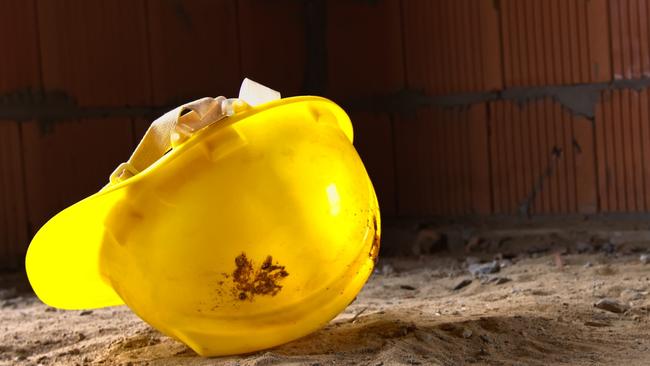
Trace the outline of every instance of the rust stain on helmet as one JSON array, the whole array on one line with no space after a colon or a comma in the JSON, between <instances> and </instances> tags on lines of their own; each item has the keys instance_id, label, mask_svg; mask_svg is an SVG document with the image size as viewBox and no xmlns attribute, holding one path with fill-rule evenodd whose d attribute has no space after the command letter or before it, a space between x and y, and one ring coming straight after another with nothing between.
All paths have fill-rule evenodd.
<instances>
[{"instance_id":1,"label":"rust stain on helmet","mask_svg":"<svg viewBox=\"0 0 650 366\"><path fill-rule=\"evenodd\" d=\"M267 256L263 263L257 268L252 260L247 257L244 252L235 258L235 263L236 267L231 276L234 284L233 294L237 300L248 300L252 301L257 295L266 295L275 296L282 288L281 281L289 275L284 266L277 263L277 261L274 265L272 256Z\"/></svg>"}]
</instances>

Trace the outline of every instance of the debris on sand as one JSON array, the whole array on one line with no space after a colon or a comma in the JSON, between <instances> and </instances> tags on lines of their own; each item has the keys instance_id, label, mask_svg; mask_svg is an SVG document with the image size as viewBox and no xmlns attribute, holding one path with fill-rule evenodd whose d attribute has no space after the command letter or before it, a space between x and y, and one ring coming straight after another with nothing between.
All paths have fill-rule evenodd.
<instances>
[{"instance_id":1,"label":"debris on sand","mask_svg":"<svg viewBox=\"0 0 650 366\"><path fill-rule=\"evenodd\" d=\"M499 285L512 281L510 278L506 277L495 276L493 277L488 277L484 278L481 282L483 284L492 284Z\"/></svg>"},{"instance_id":2,"label":"debris on sand","mask_svg":"<svg viewBox=\"0 0 650 366\"><path fill-rule=\"evenodd\" d=\"M511 260L507 259L501 259L499 260L499 264L501 268L501 269L512 266L513 264L513 262ZM495 260L497 260L496 258Z\"/></svg>"},{"instance_id":3,"label":"debris on sand","mask_svg":"<svg viewBox=\"0 0 650 366\"><path fill-rule=\"evenodd\" d=\"M636 301L644 299L645 297L648 293L647 291L641 291L634 289L629 288L624 290L620 293L620 298L627 302L632 301Z\"/></svg>"},{"instance_id":4,"label":"debris on sand","mask_svg":"<svg viewBox=\"0 0 650 366\"><path fill-rule=\"evenodd\" d=\"M481 264L472 264L468 266L468 271L475 277L479 277L490 274L500 272L501 267L498 261L492 261L492 262Z\"/></svg>"},{"instance_id":5,"label":"debris on sand","mask_svg":"<svg viewBox=\"0 0 650 366\"><path fill-rule=\"evenodd\" d=\"M613 254L615 251L616 253L616 245L610 242L606 242L601 248L601 250L607 254Z\"/></svg>"},{"instance_id":6,"label":"debris on sand","mask_svg":"<svg viewBox=\"0 0 650 366\"><path fill-rule=\"evenodd\" d=\"M471 284L473 280L469 279L464 279L457 284L457 285L452 288L453 291L457 291Z\"/></svg>"},{"instance_id":7,"label":"debris on sand","mask_svg":"<svg viewBox=\"0 0 650 366\"><path fill-rule=\"evenodd\" d=\"M360 315L362 315L368 308L369 307L364 307L354 315L350 322L354 324L356 322Z\"/></svg>"},{"instance_id":8,"label":"debris on sand","mask_svg":"<svg viewBox=\"0 0 650 366\"><path fill-rule=\"evenodd\" d=\"M583 323L587 326L594 327L607 327L611 325L609 323L594 321L586 321Z\"/></svg>"},{"instance_id":9,"label":"debris on sand","mask_svg":"<svg viewBox=\"0 0 650 366\"><path fill-rule=\"evenodd\" d=\"M630 307L615 300L606 298L600 300L594 304L595 307L600 309L619 314L627 311Z\"/></svg>"},{"instance_id":10,"label":"debris on sand","mask_svg":"<svg viewBox=\"0 0 650 366\"><path fill-rule=\"evenodd\" d=\"M400 285L400 289L412 291L416 290L416 288L412 286L408 285Z\"/></svg>"},{"instance_id":11,"label":"debris on sand","mask_svg":"<svg viewBox=\"0 0 650 366\"><path fill-rule=\"evenodd\" d=\"M577 253L581 254L591 252L594 248L592 247L594 246L589 243L582 241L576 243L576 249Z\"/></svg>"},{"instance_id":12,"label":"debris on sand","mask_svg":"<svg viewBox=\"0 0 650 366\"><path fill-rule=\"evenodd\" d=\"M435 230L425 225L420 225L416 236L411 246L411 253L416 256L436 253L448 250L447 236L438 232Z\"/></svg>"}]
</instances>

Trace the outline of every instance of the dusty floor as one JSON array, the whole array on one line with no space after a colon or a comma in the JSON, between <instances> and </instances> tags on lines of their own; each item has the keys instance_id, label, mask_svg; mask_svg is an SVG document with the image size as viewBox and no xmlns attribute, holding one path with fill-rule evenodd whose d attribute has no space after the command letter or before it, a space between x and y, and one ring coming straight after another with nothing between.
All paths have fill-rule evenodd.
<instances>
[{"instance_id":1,"label":"dusty floor","mask_svg":"<svg viewBox=\"0 0 650 366\"><path fill-rule=\"evenodd\" d=\"M13 290L17 282L11 277L3 276L5 290L0 290L0 365L355 365L456 365L460 364L525 365L567 364L572 365L650 365L650 264L642 264L638 254L594 252L587 254L573 254L569 251L561 256L554 253L523 255L500 261L499 272L475 278L468 271L468 265L477 260L445 257L395 258L383 261L356 301L326 328L305 338L277 348L246 356L207 359L196 356L191 350L153 330L123 307L87 312L54 310L45 306L32 296ZM597 308L593 305L601 298L613 299L629 309L621 314ZM452 289L466 279L473 282L457 290Z\"/></svg>"}]
</instances>

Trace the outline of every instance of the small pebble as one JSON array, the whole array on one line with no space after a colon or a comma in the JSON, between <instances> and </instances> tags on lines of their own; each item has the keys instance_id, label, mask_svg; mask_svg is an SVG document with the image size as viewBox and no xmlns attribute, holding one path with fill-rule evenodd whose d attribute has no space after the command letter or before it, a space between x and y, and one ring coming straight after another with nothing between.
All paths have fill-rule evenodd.
<instances>
[{"instance_id":1,"label":"small pebble","mask_svg":"<svg viewBox=\"0 0 650 366\"><path fill-rule=\"evenodd\" d=\"M583 268L588 268L592 267L592 263L588 261L589 262L586 262L583 266Z\"/></svg>"},{"instance_id":2,"label":"small pebble","mask_svg":"<svg viewBox=\"0 0 650 366\"><path fill-rule=\"evenodd\" d=\"M464 329L462 334L463 338L467 338L466 339L471 337L473 333L472 332L470 329Z\"/></svg>"},{"instance_id":3,"label":"small pebble","mask_svg":"<svg viewBox=\"0 0 650 366\"><path fill-rule=\"evenodd\" d=\"M630 307L615 300L609 299L602 299L597 302L593 305L597 308L615 313L623 313L628 310Z\"/></svg>"},{"instance_id":4,"label":"small pebble","mask_svg":"<svg viewBox=\"0 0 650 366\"><path fill-rule=\"evenodd\" d=\"M504 259L499 262L499 265L501 269L504 268L509 267L513 265L513 262L511 260L507 259Z\"/></svg>"},{"instance_id":5,"label":"small pebble","mask_svg":"<svg viewBox=\"0 0 650 366\"><path fill-rule=\"evenodd\" d=\"M406 290L411 290L409 291L416 290L416 288L412 286L408 285L400 285L400 288Z\"/></svg>"},{"instance_id":6,"label":"small pebble","mask_svg":"<svg viewBox=\"0 0 650 366\"><path fill-rule=\"evenodd\" d=\"M80 314L82 316L84 316L92 314L94 312L91 310L83 310L85 311L81 311Z\"/></svg>"},{"instance_id":7,"label":"small pebble","mask_svg":"<svg viewBox=\"0 0 650 366\"><path fill-rule=\"evenodd\" d=\"M8 288L4 289L0 289L0 300L6 300L14 298L17 296L17 292L16 288Z\"/></svg>"},{"instance_id":8,"label":"small pebble","mask_svg":"<svg viewBox=\"0 0 650 366\"><path fill-rule=\"evenodd\" d=\"M381 273L386 276L387 276L391 275L395 273L395 271L392 265L388 264L384 264L381 269Z\"/></svg>"},{"instance_id":9,"label":"small pebble","mask_svg":"<svg viewBox=\"0 0 650 366\"><path fill-rule=\"evenodd\" d=\"M640 260L642 264L648 264L650 261L650 255L648 254L643 254L640 256Z\"/></svg>"},{"instance_id":10,"label":"small pebble","mask_svg":"<svg viewBox=\"0 0 650 366\"><path fill-rule=\"evenodd\" d=\"M511 279L506 277L498 277L494 278L494 280L490 281L497 285L500 285L511 281Z\"/></svg>"},{"instance_id":11,"label":"small pebble","mask_svg":"<svg viewBox=\"0 0 650 366\"><path fill-rule=\"evenodd\" d=\"M483 239L479 237L475 236L472 236L467 242L465 246L465 251L469 253L470 252L477 248L483 243Z\"/></svg>"}]
</instances>

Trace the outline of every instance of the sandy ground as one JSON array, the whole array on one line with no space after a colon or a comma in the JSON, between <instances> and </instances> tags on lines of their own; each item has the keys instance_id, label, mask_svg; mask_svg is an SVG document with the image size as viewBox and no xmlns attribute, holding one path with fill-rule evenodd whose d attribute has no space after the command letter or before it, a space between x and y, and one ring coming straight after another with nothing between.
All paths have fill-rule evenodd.
<instances>
[{"instance_id":1,"label":"sandy ground","mask_svg":"<svg viewBox=\"0 0 650 366\"><path fill-rule=\"evenodd\" d=\"M394 258L382 261L357 300L328 326L316 333L281 347L240 357L202 359L183 345L157 332L122 307L85 312L55 310L44 305L23 290L16 276L3 276L0 305L0 365L378 365L447 365L470 364L505 365L540 365L557 364L580 365L650 365L650 264L641 264L638 254L609 254L603 253L557 255L550 253L525 255L499 262L499 272L476 278L468 272L468 265L478 260L447 257ZM593 304L603 297L617 301L623 306L623 314L596 308ZM453 290L462 280L472 280L467 286Z\"/></svg>"}]
</instances>

